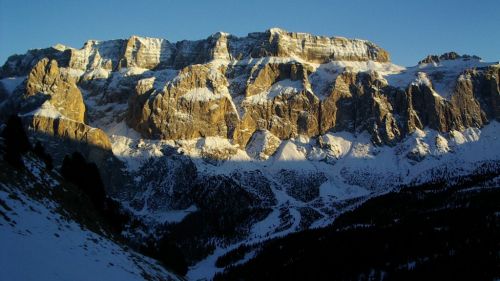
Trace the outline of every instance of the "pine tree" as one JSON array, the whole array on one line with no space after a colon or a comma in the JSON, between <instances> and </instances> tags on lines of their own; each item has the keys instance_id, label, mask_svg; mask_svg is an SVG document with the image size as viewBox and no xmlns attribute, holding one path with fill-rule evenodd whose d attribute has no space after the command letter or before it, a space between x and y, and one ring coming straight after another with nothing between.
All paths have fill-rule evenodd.
<instances>
[{"instance_id":1,"label":"pine tree","mask_svg":"<svg viewBox=\"0 0 500 281\"><path fill-rule=\"evenodd\" d=\"M6 150L5 159L12 165L18 168L24 168L24 163L22 159L22 154L26 153L31 149L31 145L25 131L24 130L21 118L16 115L11 115L3 132L2 131L2 135L5 140L6 146Z\"/></svg>"},{"instance_id":2,"label":"pine tree","mask_svg":"<svg viewBox=\"0 0 500 281\"><path fill-rule=\"evenodd\" d=\"M104 211L106 195L102 181L97 166L93 163L87 163L84 157L78 152L74 152L71 156L67 156L64 158L61 170L62 174L68 181L72 182L79 187L82 191L88 195L92 202L98 210Z\"/></svg>"},{"instance_id":3,"label":"pine tree","mask_svg":"<svg viewBox=\"0 0 500 281\"><path fill-rule=\"evenodd\" d=\"M47 153L46 153L44 148L40 142L41 141L37 141L33 150L33 151L38 157L44 161L45 165L48 170L52 170L53 166L53 161L51 156Z\"/></svg>"}]
</instances>

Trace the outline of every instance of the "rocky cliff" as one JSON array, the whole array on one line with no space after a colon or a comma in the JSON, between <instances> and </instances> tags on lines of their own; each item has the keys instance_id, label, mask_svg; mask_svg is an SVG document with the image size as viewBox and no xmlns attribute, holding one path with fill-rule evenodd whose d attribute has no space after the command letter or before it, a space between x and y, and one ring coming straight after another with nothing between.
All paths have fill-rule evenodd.
<instances>
[{"instance_id":1,"label":"rocky cliff","mask_svg":"<svg viewBox=\"0 0 500 281\"><path fill-rule=\"evenodd\" d=\"M96 99L99 105L112 102L128 103L124 116L128 125L139 132L144 138L163 139L187 139L211 136L218 136L230 139L241 147L246 147L253 134L265 130L281 140L303 135L313 137L329 131L369 132L376 144L393 144L417 129L428 127L443 132L479 126L499 118L499 66L482 63L476 56L460 56L455 53L426 57L417 67L405 69L391 64L386 51L368 41L288 32L280 29L271 29L265 32L248 34L245 38L218 32L203 40L172 43L166 40L133 36L127 40L88 41L81 50L63 46L31 51L27 54L10 57L2 68L1 77L28 75L23 94L25 99L41 93L50 94L52 103L65 117L82 123L84 119L85 108L78 85ZM94 117L87 114L88 121Z\"/></svg>"}]
</instances>

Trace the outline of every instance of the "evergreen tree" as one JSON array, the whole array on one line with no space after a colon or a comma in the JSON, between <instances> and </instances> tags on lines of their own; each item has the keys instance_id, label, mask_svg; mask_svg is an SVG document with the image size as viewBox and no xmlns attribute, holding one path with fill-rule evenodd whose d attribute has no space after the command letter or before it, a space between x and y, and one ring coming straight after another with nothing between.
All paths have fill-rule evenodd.
<instances>
[{"instance_id":1,"label":"evergreen tree","mask_svg":"<svg viewBox=\"0 0 500 281\"><path fill-rule=\"evenodd\" d=\"M122 231L124 226L130 221L130 217L121 211L121 206L118 202L107 196L104 187L97 165L94 163L88 163L80 153L75 152L70 156L66 156L63 161L61 172L65 179L73 183L87 195L96 209L111 229L118 233Z\"/></svg>"},{"instance_id":2,"label":"evergreen tree","mask_svg":"<svg viewBox=\"0 0 500 281\"><path fill-rule=\"evenodd\" d=\"M5 159L12 165L18 168L24 168L24 163L22 159L22 154L26 153L31 149L31 145L27 136L24 130L22 122L20 118L16 115L11 115L7 122L6 126L2 134L6 144L6 150Z\"/></svg>"},{"instance_id":3,"label":"evergreen tree","mask_svg":"<svg viewBox=\"0 0 500 281\"><path fill-rule=\"evenodd\" d=\"M43 160L48 170L52 170L53 166L53 164L52 157L47 153L46 153L44 148L40 142L41 141L37 141L33 150L33 151L39 158Z\"/></svg>"},{"instance_id":4,"label":"evergreen tree","mask_svg":"<svg viewBox=\"0 0 500 281\"><path fill-rule=\"evenodd\" d=\"M97 166L93 163L87 163L84 157L78 152L74 152L71 156L67 156L64 158L61 170L63 177L78 186L83 192L87 194L92 202L98 210L104 210L106 196L103 184Z\"/></svg>"}]
</instances>

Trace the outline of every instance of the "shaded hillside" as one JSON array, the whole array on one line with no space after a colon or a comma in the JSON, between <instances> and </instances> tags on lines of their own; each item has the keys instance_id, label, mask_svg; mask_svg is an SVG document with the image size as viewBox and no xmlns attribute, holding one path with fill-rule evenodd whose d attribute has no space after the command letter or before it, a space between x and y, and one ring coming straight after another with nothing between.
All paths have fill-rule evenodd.
<instances>
[{"instance_id":1,"label":"shaded hillside","mask_svg":"<svg viewBox=\"0 0 500 281\"><path fill-rule=\"evenodd\" d=\"M430 280L494 280L500 276L500 182L498 166L483 166L479 175L461 178L453 185L447 186L443 183L436 183L408 188L396 193L390 193L370 200L358 208L340 216L332 226L326 228L307 231L266 242L258 251L257 255L245 264L233 267L216 276L214 280ZM233 257L244 257L245 253L231 253ZM250 252L251 246L236 250Z\"/></svg>"},{"instance_id":2,"label":"shaded hillside","mask_svg":"<svg viewBox=\"0 0 500 281\"><path fill-rule=\"evenodd\" d=\"M105 204L103 208L98 208L92 194L77 184L73 184L65 180L52 166L51 158L38 142L33 149L18 122L9 122L5 131L11 132L0 137L0 280L89 280L97 278L104 280L181 280L178 276L166 270L156 261L140 254L128 247L119 233L117 226L121 217L118 204L104 195ZM94 175L88 171L80 170L81 176L96 179L97 170ZM13 136L24 145L20 146L11 140Z\"/></svg>"}]
</instances>

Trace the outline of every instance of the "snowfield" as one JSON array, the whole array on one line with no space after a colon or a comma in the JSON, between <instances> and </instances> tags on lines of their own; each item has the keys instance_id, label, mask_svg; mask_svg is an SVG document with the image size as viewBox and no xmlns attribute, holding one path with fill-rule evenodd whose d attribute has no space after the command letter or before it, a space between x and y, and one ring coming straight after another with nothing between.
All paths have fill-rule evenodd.
<instances>
[{"instance_id":1,"label":"snowfield","mask_svg":"<svg viewBox=\"0 0 500 281\"><path fill-rule=\"evenodd\" d=\"M0 183L0 280L18 281L42 281L71 280L75 281L106 280L181 280L168 272L155 261L142 255L103 236L90 231L83 226L60 214L59 205L55 202L46 198L35 199L27 194L34 192L28 188ZM57 183L45 174L40 172L40 163L34 162L28 162L28 168L38 183L42 183L47 188L60 188L53 183Z\"/></svg>"}]
</instances>

